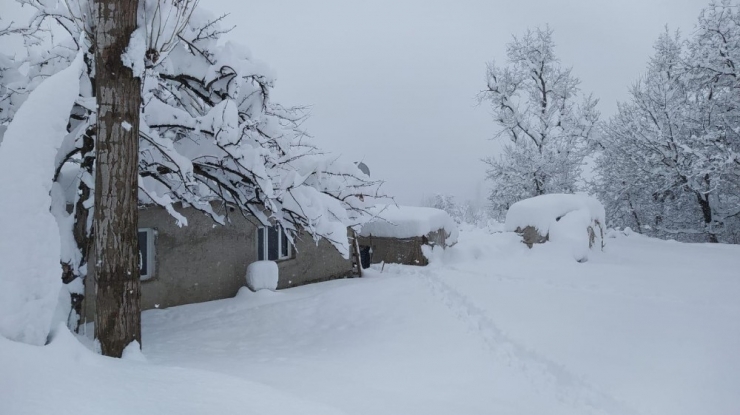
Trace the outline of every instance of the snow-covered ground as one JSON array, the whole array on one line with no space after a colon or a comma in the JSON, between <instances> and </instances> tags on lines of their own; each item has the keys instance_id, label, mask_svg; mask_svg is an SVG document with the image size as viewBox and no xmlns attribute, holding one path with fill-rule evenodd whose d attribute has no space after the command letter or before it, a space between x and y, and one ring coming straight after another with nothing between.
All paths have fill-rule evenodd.
<instances>
[{"instance_id":1,"label":"snow-covered ground","mask_svg":"<svg viewBox=\"0 0 740 415\"><path fill-rule=\"evenodd\" d=\"M48 346L35 347L0 339L0 414L201 414L558 414L738 414L740 404L740 246L680 244L634 236L607 239L606 253L593 253L587 263L579 263L546 245L529 250L513 234L470 230L462 232L457 246L435 253L428 268L390 265L368 272L366 278L321 283L275 292L242 290L236 298L143 313L143 354L120 360L95 356L62 330Z\"/></svg>"}]
</instances>

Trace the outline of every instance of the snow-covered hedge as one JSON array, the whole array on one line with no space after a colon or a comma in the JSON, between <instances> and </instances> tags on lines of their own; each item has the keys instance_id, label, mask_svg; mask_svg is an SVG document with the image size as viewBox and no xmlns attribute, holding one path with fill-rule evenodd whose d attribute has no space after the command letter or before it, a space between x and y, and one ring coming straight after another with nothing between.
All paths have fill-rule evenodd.
<instances>
[{"instance_id":1,"label":"snow-covered hedge","mask_svg":"<svg viewBox=\"0 0 740 415\"><path fill-rule=\"evenodd\" d=\"M548 241L569 247L576 260L583 261L588 260L588 251L595 247L599 248L603 247L605 212L603 205L597 200L586 195L564 194L549 194L523 200L512 205L506 214L505 231L521 233L527 245Z\"/></svg>"},{"instance_id":2,"label":"snow-covered hedge","mask_svg":"<svg viewBox=\"0 0 740 415\"><path fill-rule=\"evenodd\" d=\"M445 242L446 246L451 246L457 242L459 232L456 223L444 210L426 207L421 207L386 205L377 205L368 210L377 218L361 226L360 236L368 236L398 238L410 238L424 236L443 229L446 238Z\"/></svg>"}]
</instances>

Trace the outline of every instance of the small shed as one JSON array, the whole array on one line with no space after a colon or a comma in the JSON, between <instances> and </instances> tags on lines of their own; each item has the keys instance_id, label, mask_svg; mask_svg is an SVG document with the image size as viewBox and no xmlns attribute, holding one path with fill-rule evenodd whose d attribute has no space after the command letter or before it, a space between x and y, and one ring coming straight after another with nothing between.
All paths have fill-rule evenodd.
<instances>
[{"instance_id":1,"label":"small shed","mask_svg":"<svg viewBox=\"0 0 740 415\"><path fill-rule=\"evenodd\" d=\"M389 205L377 205L370 210L375 215L374 219L364 225L358 235L360 250L365 258L369 257L369 263L395 263L424 266L428 264L428 259L424 256L422 247L426 246L446 248L453 245L457 242L458 234L457 226L450 216L443 210L433 208Z\"/></svg>"},{"instance_id":2,"label":"small shed","mask_svg":"<svg viewBox=\"0 0 740 415\"><path fill-rule=\"evenodd\" d=\"M522 240L530 249L535 244L550 242L568 246L578 262L585 262L588 258L589 250L596 248L603 249L604 245L604 235L605 211L603 206L597 199L581 194L547 194L523 200L513 204L507 212L505 230L511 232L515 232L522 236Z\"/></svg>"}]
</instances>

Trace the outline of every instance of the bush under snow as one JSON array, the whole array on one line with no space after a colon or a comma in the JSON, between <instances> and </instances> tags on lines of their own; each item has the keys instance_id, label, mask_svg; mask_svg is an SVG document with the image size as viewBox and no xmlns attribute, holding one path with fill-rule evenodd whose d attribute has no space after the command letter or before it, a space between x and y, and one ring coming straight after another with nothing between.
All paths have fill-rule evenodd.
<instances>
[{"instance_id":1,"label":"bush under snow","mask_svg":"<svg viewBox=\"0 0 740 415\"><path fill-rule=\"evenodd\" d=\"M277 290L279 275L278 265L272 261L257 261L248 265L247 269L246 280L247 286L253 291L257 291L265 289L273 291Z\"/></svg>"},{"instance_id":2,"label":"bush under snow","mask_svg":"<svg viewBox=\"0 0 740 415\"><path fill-rule=\"evenodd\" d=\"M586 195L564 194L549 194L523 200L512 205L507 213L505 227L505 231L523 233L526 243L530 245L548 240L569 250L577 261L581 262L588 259L589 250L595 246L602 247L603 237L603 225L605 221L605 213L603 205L597 200Z\"/></svg>"}]
</instances>

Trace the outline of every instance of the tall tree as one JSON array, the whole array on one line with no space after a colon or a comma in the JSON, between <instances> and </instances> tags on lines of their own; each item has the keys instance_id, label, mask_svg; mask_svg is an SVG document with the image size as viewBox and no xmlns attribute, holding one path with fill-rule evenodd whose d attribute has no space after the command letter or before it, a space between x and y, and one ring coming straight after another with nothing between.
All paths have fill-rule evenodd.
<instances>
[{"instance_id":1,"label":"tall tree","mask_svg":"<svg viewBox=\"0 0 740 415\"><path fill-rule=\"evenodd\" d=\"M494 184L490 199L495 212L499 214L505 213L509 206L517 201L525 198L548 193L569 192L576 190L588 141L591 137L599 116L595 108L597 101L590 96L581 97L579 86L580 81L571 74L571 69L562 67L554 52L553 31L549 28L529 30L521 37L515 37L507 46L508 66L500 67L493 63L489 64L487 74L487 88L480 94L480 99L490 103L494 120L500 129L496 136L508 139L504 146L502 155L484 159L489 166L488 179Z\"/></svg>"},{"instance_id":2,"label":"tall tree","mask_svg":"<svg viewBox=\"0 0 740 415\"><path fill-rule=\"evenodd\" d=\"M229 221L228 212L234 209L263 223L279 222L291 237L304 230L316 239L325 237L343 254L348 254L347 227L361 223L381 183L366 176L352 163L345 163L317 149L299 126L306 116L302 108L283 107L272 100L273 80L267 67L255 59L242 46L220 39L229 30L222 27L223 17L215 17L197 6L196 0L148 0L140 4L139 25L144 43L137 55L126 53L126 59L142 66L142 114L139 125L138 193L140 206L159 205L166 209L181 226L188 222L178 211L178 202L200 210L222 225ZM80 281L87 275L87 254L94 207L88 198L95 186L93 167L95 159L96 122L94 57L91 48L78 40L81 32L91 33L85 1L50 2L39 0L22 0L38 10L26 32L38 35L44 21L62 28L71 36L54 36L51 49L43 44L28 62L27 77L13 84L10 104L22 100L24 91L32 90L37 81L67 64L79 48L85 49L88 69L81 82L79 99L70 117L67 136L57 158L55 180L65 188L78 188L78 192L69 192L57 211L61 216L63 239L71 241L61 255L67 286L76 301L82 293ZM72 206L72 213L67 213L64 203ZM0 124L5 113L0 105ZM15 109L9 104L8 114ZM229 206L216 206L215 201Z\"/></svg>"},{"instance_id":3,"label":"tall tree","mask_svg":"<svg viewBox=\"0 0 740 415\"><path fill-rule=\"evenodd\" d=\"M604 202L613 226L635 226L641 231L653 236L674 238L686 241L740 243L740 110L740 78L737 67L740 60L740 15L731 1L713 2L701 13L697 26L690 39L684 41L676 34L664 33L658 39L646 73L632 88L630 101L620 104L618 113L605 125L599 141L603 149L596 162L597 179L593 188Z\"/></svg>"},{"instance_id":4,"label":"tall tree","mask_svg":"<svg viewBox=\"0 0 740 415\"><path fill-rule=\"evenodd\" d=\"M710 237L740 243L740 3L729 0L712 1L700 14L692 39L688 42L686 63L688 81L691 85L690 108L690 119L693 133L697 139L692 153L697 159L698 175L705 186L694 192L702 211L702 218Z\"/></svg>"},{"instance_id":5,"label":"tall tree","mask_svg":"<svg viewBox=\"0 0 740 415\"><path fill-rule=\"evenodd\" d=\"M619 103L617 114L604 126L599 142L603 148L596 159L598 182L595 191L604 202L612 223L644 229L659 228L665 226L669 213L667 209L681 199L681 205L690 207L682 190L687 181L687 169L692 163L682 150L681 145L691 139L684 115L685 105L688 91L681 62L682 49L680 37L667 32L662 34L654 47L656 52L649 62L647 74L630 89L632 100L627 103ZM695 217L696 211L683 209L682 217ZM679 217L673 212L673 223Z\"/></svg>"},{"instance_id":6,"label":"tall tree","mask_svg":"<svg viewBox=\"0 0 740 415\"><path fill-rule=\"evenodd\" d=\"M95 336L104 355L120 357L125 347L133 341L141 341L141 319L137 229L138 223L138 173L139 117L141 105L141 88L140 79L131 67L124 65L123 57L129 47L135 47L136 38L131 37L137 27L137 0L96 0L94 5L95 87L97 102L95 201L95 211L93 220L96 296Z\"/></svg>"}]
</instances>

